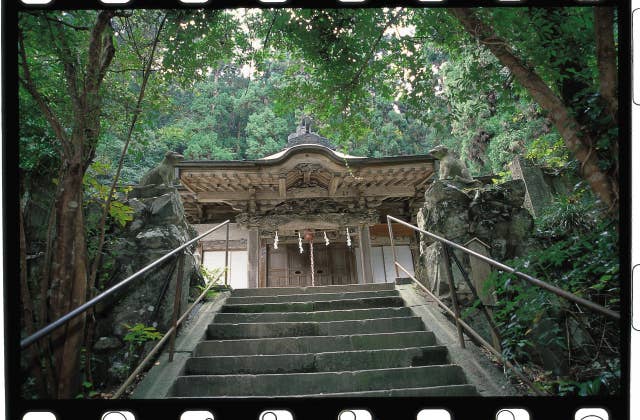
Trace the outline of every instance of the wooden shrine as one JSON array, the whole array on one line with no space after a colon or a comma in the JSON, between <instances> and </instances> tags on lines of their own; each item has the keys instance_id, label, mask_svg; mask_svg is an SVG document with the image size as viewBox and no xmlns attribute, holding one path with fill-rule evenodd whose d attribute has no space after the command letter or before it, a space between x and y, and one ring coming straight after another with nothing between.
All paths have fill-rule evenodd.
<instances>
[{"instance_id":1,"label":"wooden shrine","mask_svg":"<svg viewBox=\"0 0 640 420\"><path fill-rule=\"evenodd\" d=\"M336 150L327 139L311 132L308 126L301 125L289 138L284 150L258 160L232 161L183 161L176 165L176 176L180 182L180 190L186 214L191 223L204 226L228 219L234 221L233 248L239 251L246 250L246 287L271 287L276 286L342 284L379 281L389 281L389 263L389 241L386 220L387 214L415 223L415 214L424 202L424 192L434 173L434 158L428 155L401 156L377 158L350 156ZM395 226L399 245L415 251L417 244L413 231ZM203 242L202 252L220 251L221 237ZM313 276L311 271L310 241L313 242ZM380 268L378 253L382 258L384 268Z\"/></svg>"}]
</instances>

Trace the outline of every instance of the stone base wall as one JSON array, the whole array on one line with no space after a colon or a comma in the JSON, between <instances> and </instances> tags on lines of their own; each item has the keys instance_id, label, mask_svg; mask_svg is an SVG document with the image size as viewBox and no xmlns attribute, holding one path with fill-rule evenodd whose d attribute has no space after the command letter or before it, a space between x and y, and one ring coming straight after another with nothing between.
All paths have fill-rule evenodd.
<instances>
[{"instance_id":1,"label":"stone base wall","mask_svg":"<svg viewBox=\"0 0 640 420\"><path fill-rule=\"evenodd\" d=\"M425 193L425 206L418 212L417 219L420 228L502 262L525 253L530 235L533 229L533 217L523 206L525 192L523 182L516 180L497 185L489 185L473 187L450 181L435 181ZM435 294L450 303L451 293L445 267L448 263L444 255L443 244L421 233L420 248L420 256L416 271L419 279ZM450 249L450 255L457 257L470 283L489 309L495 300L492 291L485 279L491 270L486 263L462 251ZM471 308L475 300L473 293L457 264L451 261L451 271L461 309ZM489 342L495 342L484 316L478 310L468 309L471 313L465 319Z\"/></svg>"}]
</instances>

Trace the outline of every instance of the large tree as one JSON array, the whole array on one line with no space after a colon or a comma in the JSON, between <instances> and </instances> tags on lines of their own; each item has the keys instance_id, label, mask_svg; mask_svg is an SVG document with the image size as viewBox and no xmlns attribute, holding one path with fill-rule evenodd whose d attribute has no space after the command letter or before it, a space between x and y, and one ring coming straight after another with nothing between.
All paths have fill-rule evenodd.
<instances>
[{"instance_id":1,"label":"large tree","mask_svg":"<svg viewBox=\"0 0 640 420\"><path fill-rule=\"evenodd\" d=\"M89 269L91 261L88 255L85 216L83 178L94 159L98 145L106 137L119 140L125 156L130 141L138 138L144 94L150 73L156 74L153 86L170 80L185 85L205 76L208 64L226 55L231 55L235 46L242 42L232 39L237 28L231 16L221 11L175 11L169 12L145 11L123 12L106 10L88 11L25 12L20 15L18 25L18 60L21 104L34 103L48 125L54 141L52 148L58 152L57 187L46 240L43 268L37 281L29 280L26 260L28 235L21 216L21 297L25 308L23 325L27 334L57 319L82 304L92 295L100 256L100 244L94 254L94 270ZM38 343L38 347L50 347L53 354L51 366L46 366L48 390L43 390L48 397L69 398L76 396L82 378L79 364L85 333L85 316L79 316ZM31 365L39 363L38 353L29 348ZM39 303L39 308L31 308L32 298ZM162 51L162 56L154 58L153 51ZM25 150L25 141L21 140L21 149ZM103 205L109 210L108 198ZM117 182L118 170L112 184ZM21 116L21 125L27 120ZM163 27L163 37L158 36Z\"/></svg>"},{"instance_id":2,"label":"large tree","mask_svg":"<svg viewBox=\"0 0 640 420\"><path fill-rule=\"evenodd\" d=\"M564 77L557 80L543 79L538 70L519 56L513 42L500 36L492 26L486 22L472 9L450 9L452 13L468 33L491 52L513 75L529 94L547 113L565 142L566 146L580 163L581 174L599 198L616 214L618 207L619 193L617 136L607 135L606 131L616 128L618 115L616 50L614 40L614 9L607 7L595 7L593 11L592 38L596 53L598 72L597 84L590 93L587 81L580 80L586 65L580 62L567 48L577 48L580 44L572 38L577 31L573 30L567 33L557 34L565 45L557 44L552 46L554 54L562 56L563 60L549 63L562 66L555 71L565 72ZM597 107L603 110L592 119L583 112L590 107ZM592 100L597 92L600 97L599 103ZM607 136L606 142L600 143L602 136ZM555 13L565 14L562 8ZM549 47L542 43L539 48Z\"/></svg>"},{"instance_id":3,"label":"large tree","mask_svg":"<svg viewBox=\"0 0 640 420\"><path fill-rule=\"evenodd\" d=\"M22 15L18 31L18 53L20 85L33 99L51 127L57 139L61 162L55 208L55 240L46 256L48 269L44 276L49 280L48 294L49 298L47 319L55 320L85 301L87 289L87 254L83 208L83 176L94 156L101 129L101 86L115 53L111 20L116 13L112 10L72 15L60 13L43 16ZM70 398L77 389L80 349L83 341L85 318L80 316L52 334L51 340L54 350L54 367L56 375L55 395L60 398ZM58 74L60 84L56 85L49 80L40 84L49 74ZM38 60L38 55L47 54L50 60ZM53 89L43 89L46 84Z\"/></svg>"}]
</instances>

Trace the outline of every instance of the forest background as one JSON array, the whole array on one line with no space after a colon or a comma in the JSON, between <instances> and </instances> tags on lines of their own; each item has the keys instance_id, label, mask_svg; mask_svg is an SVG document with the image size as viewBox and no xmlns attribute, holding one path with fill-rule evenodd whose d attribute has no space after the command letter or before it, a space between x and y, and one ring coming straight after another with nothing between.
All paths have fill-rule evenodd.
<instances>
[{"instance_id":1,"label":"forest background","mask_svg":"<svg viewBox=\"0 0 640 420\"><path fill-rule=\"evenodd\" d=\"M570 194L559 198L535 223L548 252L519 262L531 272L615 309L619 303L617 224L619 207L617 14L607 7L482 9L349 9L65 11L20 13L18 24L19 113L20 252L23 334L29 334L91 297L106 285L109 260L103 249L115 227L130 221L131 211L117 199L171 149L184 154L187 159L255 159L281 150L303 114L314 116L316 130L349 154L374 157L425 153L440 143L457 152L475 175L497 174L500 180L509 179L508 164L517 156L557 172L573 172L580 180ZM34 346L24 364L36 395L74 396L92 372L80 370L83 349L91 345L91 322L80 316L68 330L56 332L48 343ZM615 392L620 370L612 325L602 324L597 329L603 359L579 362L571 376L563 378L537 371L552 392L584 393ZM501 324L513 332L506 346L509 358L527 361L525 324L555 303L539 295L538 309L520 313L513 306ZM44 257L35 271L27 261L38 254ZM46 213L45 223L31 223L35 213Z\"/></svg>"}]
</instances>

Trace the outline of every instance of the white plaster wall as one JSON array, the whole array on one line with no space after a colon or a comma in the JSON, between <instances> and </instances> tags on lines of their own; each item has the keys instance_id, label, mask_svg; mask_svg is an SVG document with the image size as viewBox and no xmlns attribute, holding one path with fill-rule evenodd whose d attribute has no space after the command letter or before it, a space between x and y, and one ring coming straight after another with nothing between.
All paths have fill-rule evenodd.
<instances>
[{"instance_id":1,"label":"white plaster wall","mask_svg":"<svg viewBox=\"0 0 640 420\"><path fill-rule=\"evenodd\" d=\"M390 282L394 282L396 277L395 267L393 263L393 252L390 246L374 246L371 248L372 254L372 267L374 282L379 283ZM409 245L395 245L396 251L398 257L398 261L411 275L415 275L413 260ZM362 276L362 271L359 248L355 247L357 275L359 285L363 283ZM406 273L399 269L399 277L407 277Z\"/></svg>"},{"instance_id":2,"label":"white plaster wall","mask_svg":"<svg viewBox=\"0 0 640 420\"><path fill-rule=\"evenodd\" d=\"M229 265L230 267L228 277L230 286L235 289L238 288L248 288L248 271L247 269L248 259L246 250L235 250L229 252ZM225 251L206 251L204 254L204 258L203 265L210 270L224 268L225 262Z\"/></svg>"}]
</instances>

